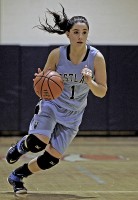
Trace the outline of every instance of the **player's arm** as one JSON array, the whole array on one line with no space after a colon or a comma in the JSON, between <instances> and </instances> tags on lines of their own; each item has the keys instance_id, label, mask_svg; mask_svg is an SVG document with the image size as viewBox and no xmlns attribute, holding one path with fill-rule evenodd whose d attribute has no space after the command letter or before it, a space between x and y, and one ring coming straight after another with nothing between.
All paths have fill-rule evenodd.
<instances>
[{"instance_id":1,"label":"player's arm","mask_svg":"<svg viewBox=\"0 0 138 200\"><path fill-rule=\"evenodd\" d=\"M94 80L92 80L92 74L91 70L86 67L84 68L82 72L84 76L85 80L93 94L96 96L101 97L101 98L105 96L107 91L107 83L106 66L105 61L103 56L99 51L95 57L94 62Z\"/></svg>"},{"instance_id":2,"label":"player's arm","mask_svg":"<svg viewBox=\"0 0 138 200\"><path fill-rule=\"evenodd\" d=\"M105 96L107 91L107 82L106 67L105 60L103 56L99 51L95 57L94 62L94 69L95 73L94 76L95 76L94 80L91 81L90 84L88 84L91 90L95 96L101 97L101 98Z\"/></svg>"},{"instance_id":3,"label":"player's arm","mask_svg":"<svg viewBox=\"0 0 138 200\"><path fill-rule=\"evenodd\" d=\"M44 70L44 72L48 70L56 71L56 67L58 63L59 59L59 53L60 55L59 48L55 48L57 49L52 50L48 57L47 61L43 70Z\"/></svg>"},{"instance_id":4,"label":"player's arm","mask_svg":"<svg viewBox=\"0 0 138 200\"><path fill-rule=\"evenodd\" d=\"M59 59L60 52L59 48L55 48L57 49L52 50L49 55L47 59L47 61L44 67L43 71L46 72L48 70L56 71L56 67L58 63ZM38 73L33 74L36 76L40 73L41 73L42 70L39 68L38 69Z\"/></svg>"}]
</instances>

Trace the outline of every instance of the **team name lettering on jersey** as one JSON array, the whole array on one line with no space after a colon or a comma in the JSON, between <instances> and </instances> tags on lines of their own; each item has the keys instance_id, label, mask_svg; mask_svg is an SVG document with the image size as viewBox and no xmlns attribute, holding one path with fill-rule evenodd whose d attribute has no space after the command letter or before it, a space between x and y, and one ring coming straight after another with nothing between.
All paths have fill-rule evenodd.
<instances>
[{"instance_id":1,"label":"team name lettering on jersey","mask_svg":"<svg viewBox=\"0 0 138 200\"><path fill-rule=\"evenodd\" d=\"M77 74L69 74L63 73L65 74L59 74L62 76L63 80L63 81L68 82L74 82L81 83L85 83L84 78L84 76L81 76L81 79L79 79L77 78Z\"/></svg>"}]
</instances>

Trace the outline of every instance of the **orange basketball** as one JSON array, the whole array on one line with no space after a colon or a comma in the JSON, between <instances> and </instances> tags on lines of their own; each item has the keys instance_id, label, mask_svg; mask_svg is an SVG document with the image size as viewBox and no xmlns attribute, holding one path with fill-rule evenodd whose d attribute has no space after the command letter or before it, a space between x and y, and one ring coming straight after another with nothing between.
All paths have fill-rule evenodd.
<instances>
[{"instance_id":1,"label":"orange basketball","mask_svg":"<svg viewBox=\"0 0 138 200\"><path fill-rule=\"evenodd\" d=\"M62 77L55 71L48 70L45 74L43 71L36 76L34 80L34 90L37 96L43 99L48 100L52 100L58 98L61 94L63 90L64 86Z\"/></svg>"}]
</instances>

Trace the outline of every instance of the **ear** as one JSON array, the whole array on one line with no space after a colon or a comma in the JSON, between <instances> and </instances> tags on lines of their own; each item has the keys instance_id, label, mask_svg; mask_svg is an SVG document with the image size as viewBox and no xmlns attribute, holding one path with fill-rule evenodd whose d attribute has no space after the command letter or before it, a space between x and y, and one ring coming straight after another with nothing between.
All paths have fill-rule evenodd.
<instances>
[{"instance_id":1,"label":"ear","mask_svg":"<svg viewBox=\"0 0 138 200\"><path fill-rule=\"evenodd\" d=\"M69 33L70 32L66 31L66 34L69 39Z\"/></svg>"}]
</instances>

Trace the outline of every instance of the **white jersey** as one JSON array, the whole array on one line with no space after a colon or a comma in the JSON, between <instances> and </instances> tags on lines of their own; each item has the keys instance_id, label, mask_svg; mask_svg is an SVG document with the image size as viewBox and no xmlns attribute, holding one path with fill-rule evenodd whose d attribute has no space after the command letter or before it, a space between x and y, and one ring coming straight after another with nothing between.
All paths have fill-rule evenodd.
<instances>
[{"instance_id":1,"label":"white jersey","mask_svg":"<svg viewBox=\"0 0 138 200\"><path fill-rule=\"evenodd\" d=\"M87 65L88 68L91 69L93 74L94 74L94 58L98 51L97 49L91 46L87 46L87 52L85 57L81 63L79 64L73 64L69 59L69 47L71 46L61 46L60 49L60 55L59 62L57 66L56 71L62 76L64 83L64 89L60 97L52 101L59 106L68 110L77 111L83 111L87 104L87 98L89 90L89 88L87 84L85 83L83 75L81 73L82 69Z\"/></svg>"}]
</instances>

